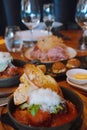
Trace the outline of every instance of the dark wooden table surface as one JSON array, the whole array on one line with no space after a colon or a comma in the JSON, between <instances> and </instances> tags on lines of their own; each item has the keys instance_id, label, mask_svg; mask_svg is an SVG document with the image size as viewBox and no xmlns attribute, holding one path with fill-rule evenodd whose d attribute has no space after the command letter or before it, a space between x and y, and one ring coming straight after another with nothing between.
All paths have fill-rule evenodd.
<instances>
[{"instance_id":1,"label":"dark wooden table surface","mask_svg":"<svg viewBox=\"0 0 87 130\"><path fill-rule=\"evenodd\" d=\"M66 79L65 79L61 81L58 81L58 84L61 86L63 86L70 89L76 93L80 96L83 102L84 108L83 114L82 117L83 120L80 130L87 130L87 92L82 91L73 87L66 82ZM79 43L78 45L78 41L81 36L82 32L79 30L71 30L69 31L62 31L61 33L65 35L71 39L72 40L66 40L64 41L66 45L70 46L71 47L72 47L77 50ZM7 88L0 88L0 93L6 93L13 92L16 88L17 86L13 87ZM14 130L12 127L7 124L3 123L0 121L0 130ZM25 58L20 56L20 54L16 53L12 53L10 54L14 57L13 58L26 60ZM0 107L0 116L8 111L7 108L7 106L3 106L5 107ZM4 40L2 45L1 43L0 46L0 51L7 51L6 46L5 48ZM86 53L79 53L81 52L77 53L77 55L87 55L87 51ZM1 37L0 37L1 40L3 38Z\"/></svg>"}]
</instances>

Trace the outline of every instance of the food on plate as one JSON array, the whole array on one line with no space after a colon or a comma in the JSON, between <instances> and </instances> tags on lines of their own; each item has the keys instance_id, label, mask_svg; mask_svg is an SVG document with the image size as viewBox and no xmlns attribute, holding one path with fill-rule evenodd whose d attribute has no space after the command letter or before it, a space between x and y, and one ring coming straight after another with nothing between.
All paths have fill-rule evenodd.
<instances>
[{"instance_id":1,"label":"food on plate","mask_svg":"<svg viewBox=\"0 0 87 130\"><path fill-rule=\"evenodd\" d=\"M53 36L49 36L44 38L40 38L37 43L38 48L43 52L44 51L48 51L53 48L59 45L60 44L64 43L62 39L57 37L58 36L51 35Z\"/></svg>"},{"instance_id":2,"label":"food on plate","mask_svg":"<svg viewBox=\"0 0 87 130\"><path fill-rule=\"evenodd\" d=\"M13 58L12 57L10 54L11 53L5 52L0 52L0 72L3 72L8 66L11 62Z\"/></svg>"},{"instance_id":3,"label":"food on plate","mask_svg":"<svg viewBox=\"0 0 87 130\"><path fill-rule=\"evenodd\" d=\"M70 69L72 68L79 67L80 67L81 63L79 59L75 58L71 59L69 59L66 64L66 67Z\"/></svg>"},{"instance_id":4,"label":"food on plate","mask_svg":"<svg viewBox=\"0 0 87 130\"><path fill-rule=\"evenodd\" d=\"M5 52L0 52L0 78L8 78L22 73L23 72L21 68L19 67L17 67L12 64L13 58L10 54L11 53Z\"/></svg>"},{"instance_id":5,"label":"food on plate","mask_svg":"<svg viewBox=\"0 0 87 130\"><path fill-rule=\"evenodd\" d=\"M15 106L15 109L12 114L15 119L19 122L26 125L30 126L41 127L54 127L60 125L62 125L68 122L69 122L77 116L77 110L74 104L71 102L65 99L64 99L62 91L55 79L50 76L46 75L36 66L32 64L26 64L24 68L24 73L21 77L20 80L20 84L13 94L13 98Z\"/></svg>"},{"instance_id":6,"label":"food on plate","mask_svg":"<svg viewBox=\"0 0 87 130\"><path fill-rule=\"evenodd\" d=\"M44 65L40 64L42 65L37 65L37 67L39 67L45 74L46 72L46 65Z\"/></svg>"},{"instance_id":7,"label":"food on plate","mask_svg":"<svg viewBox=\"0 0 87 130\"><path fill-rule=\"evenodd\" d=\"M64 43L62 39L57 37L57 36L52 35L52 36L45 37L39 40L38 41L35 46L28 50L27 51L27 56L30 60L39 59L39 60L44 62L49 61L57 61L69 59L70 57L67 47Z\"/></svg>"},{"instance_id":8,"label":"food on plate","mask_svg":"<svg viewBox=\"0 0 87 130\"><path fill-rule=\"evenodd\" d=\"M71 81L73 83L81 85L83 84L87 84L87 70L86 69L76 68L75 69L71 69L66 72L66 75L69 81Z\"/></svg>"},{"instance_id":9,"label":"food on plate","mask_svg":"<svg viewBox=\"0 0 87 130\"><path fill-rule=\"evenodd\" d=\"M66 67L62 62L58 61L58 62L53 63L52 68L52 72L55 73L61 73L66 71Z\"/></svg>"},{"instance_id":10,"label":"food on plate","mask_svg":"<svg viewBox=\"0 0 87 130\"><path fill-rule=\"evenodd\" d=\"M33 64L26 64L24 68L24 74L20 77L20 81L21 83L18 88L14 93L14 100L15 104L20 104L25 101L27 100L27 95L29 92L30 91L33 89L36 89L38 85L39 88L43 87L44 88L50 88L54 91L55 91L61 95L62 97L62 92L58 84L55 80L54 78L53 78L49 75L45 75L40 68L39 68Z\"/></svg>"}]
</instances>

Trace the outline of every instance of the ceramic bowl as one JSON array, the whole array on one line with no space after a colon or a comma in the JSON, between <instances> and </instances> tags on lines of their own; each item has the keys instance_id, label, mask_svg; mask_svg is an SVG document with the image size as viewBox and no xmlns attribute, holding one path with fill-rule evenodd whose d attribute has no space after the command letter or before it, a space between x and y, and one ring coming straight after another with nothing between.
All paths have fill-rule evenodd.
<instances>
[{"instance_id":1,"label":"ceramic bowl","mask_svg":"<svg viewBox=\"0 0 87 130\"><path fill-rule=\"evenodd\" d=\"M8 103L8 114L12 121L16 126L18 129L19 130L72 130L70 129L74 130L76 128L73 128L77 125L75 124L78 124L80 119L81 119L81 117L83 110L83 105L82 101L78 95L70 90L66 88L62 87L61 88L65 99L70 100L74 105L75 103L76 108L78 112L78 113L77 117L68 123L65 124L60 126L54 127L33 127L26 125L24 125L20 123L14 118L12 114L13 112L16 108L15 104L14 106L13 96L11 97Z\"/></svg>"},{"instance_id":2,"label":"ceramic bowl","mask_svg":"<svg viewBox=\"0 0 87 130\"><path fill-rule=\"evenodd\" d=\"M86 84L87 82L87 70L86 69L82 69L79 68L75 69L71 69L66 72L66 75L69 80L74 83L79 84Z\"/></svg>"}]
</instances>

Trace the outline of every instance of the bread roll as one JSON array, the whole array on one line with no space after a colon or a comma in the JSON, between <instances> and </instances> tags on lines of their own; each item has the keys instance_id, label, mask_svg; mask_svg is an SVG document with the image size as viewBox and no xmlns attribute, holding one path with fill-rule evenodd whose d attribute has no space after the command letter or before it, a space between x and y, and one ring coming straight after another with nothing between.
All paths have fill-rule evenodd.
<instances>
[{"instance_id":1,"label":"bread roll","mask_svg":"<svg viewBox=\"0 0 87 130\"><path fill-rule=\"evenodd\" d=\"M66 67L65 66L62 62L58 61L59 62L55 62L52 66L52 72L55 73L61 73L66 71Z\"/></svg>"},{"instance_id":2,"label":"bread roll","mask_svg":"<svg viewBox=\"0 0 87 130\"><path fill-rule=\"evenodd\" d=\"M68 60L66 66L67 68L72 69L70 68L80 67L81 63L80 60L79 60L75 58Z\"/></svg>"}]
</instances>

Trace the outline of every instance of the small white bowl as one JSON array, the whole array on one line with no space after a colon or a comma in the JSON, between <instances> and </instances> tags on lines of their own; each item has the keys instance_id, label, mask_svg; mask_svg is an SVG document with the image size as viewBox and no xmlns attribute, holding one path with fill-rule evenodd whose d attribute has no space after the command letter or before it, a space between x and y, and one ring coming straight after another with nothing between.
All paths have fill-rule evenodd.
<instances>
[{"instance_id":1,"label":"small white bowl","mask_svg":"<svg viewBox=\"0 0 87 130\"><path fill-rule=\"evenodd\" d=\"M87 70L85 69L81 69L77 68L75 69L71 69L66 72L66 75L69 80L74 83L79 84L86 84L87 82L87 78L83 75L86 75L87 77ZM75 76L77 73L78 77L78 78Z\"/></svg>"}]
</instances>

